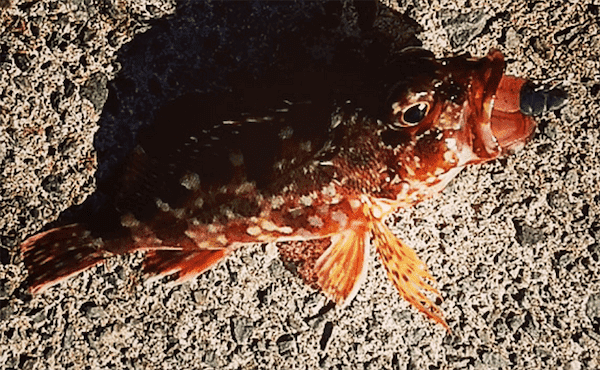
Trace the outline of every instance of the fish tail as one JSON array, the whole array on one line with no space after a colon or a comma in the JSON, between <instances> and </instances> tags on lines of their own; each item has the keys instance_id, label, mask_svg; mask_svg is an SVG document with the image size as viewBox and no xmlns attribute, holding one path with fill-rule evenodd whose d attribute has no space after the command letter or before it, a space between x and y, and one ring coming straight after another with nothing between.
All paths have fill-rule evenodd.
<instances>
[{"instance_id":1,"label":"fish tail","mask_svg":"<svg viewBox=\"0 0 600 370\"><path fill-rule=\"evenodd\" d=\"M20 247L23 260L29 273L29 290L33 293L37 293L69 277L95 265L114 255L119 254L110 251L115 249L114 243L119 243L118 240L105 241L101 238L94 237L83 224L73 224L66 226L52 229L33 236L24 241Z\"/></svg>"},{"instance_id":2,"label":"fish tail","mask_svg":"<svg viewBox=\"0 0 600 370\"><path fill-rule=\"evenodd\" d=\"M105 261L107 258L140 250L146 251L143 270L146 277L173 274L177 274L176 282L182 282L200 274L218 262L231 252L230 248L199 249L190 241L184 243L180 241L172 246L155 243L153 237L139 238L132 238L131 234L117 235L105 239L94 236L83 224L74 224L52 229L29 238L20 245L23 260L29 273L28 279L30 292L35 294L71 276Z\"/></svg>"},{"instance_id":3,"label":"fish tail","mask_svg":"<svg viewBox=\"0 0 600 370\"><path fill-rule=\"evenodd\" d=\"M147 252L143 267L143 272L146 277L161 277L166 275L177 274L176 283L181 283L199 275L220 261L230 253L230 249L226 248L221 249L199 249L191 250L187 249L181 250L151 250Z\"/></svg>"}]
</instances>

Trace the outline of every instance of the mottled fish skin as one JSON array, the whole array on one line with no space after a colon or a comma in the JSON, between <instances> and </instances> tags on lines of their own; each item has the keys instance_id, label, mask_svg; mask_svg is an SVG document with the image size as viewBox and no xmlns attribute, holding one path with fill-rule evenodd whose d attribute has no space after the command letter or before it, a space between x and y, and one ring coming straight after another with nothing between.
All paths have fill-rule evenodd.
<instances>
[{"instance_id":1,"label":"mottled fish skin","mask_svg":"<svg viewBox=\"0 0 600 370\"><path fill-rule=\"evenodd\" d=\"M467 165L490 161L524 144L536 128L533 119L519 111L519 90L526 80L504 76L504 58L497 49L480 59L465 56L436 60L431 53L417 48L404 51L395 62L382 69L383 80L371 84L356 82L356 93L348 96L333 88L275 97L264 86L249 86L244 94L215 99L200 95L179 98L164 109L157 120L166 122L142 136L114 183L117 195L113 206L102 217L103 225L73 224L32 236L20 246L29 274L31 292L38 292L111 256L145 250L144 272L149 276L176 273L179 282L198 275L239 247L262 242L332 240L327 249L317 258L311 273L322 292L339 304L350 302L365 275L370 245L376 248L390 278L403 297L429 317L448 328L440 310L423 292L440 295L427 281L434 280L413 250L393 235L384 222L388 215L440 192ZM353 77L330 72L301 78L324 79L335 84L353 85ZM263 108L256 108L255 100L260 98Z\"/></svg>"}]
</instances>

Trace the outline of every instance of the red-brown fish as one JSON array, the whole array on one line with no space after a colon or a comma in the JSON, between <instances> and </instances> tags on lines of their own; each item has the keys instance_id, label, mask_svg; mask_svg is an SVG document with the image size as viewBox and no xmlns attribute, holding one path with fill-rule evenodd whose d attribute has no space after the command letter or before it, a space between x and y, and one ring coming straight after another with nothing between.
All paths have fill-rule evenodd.
<instances>
[{"instance_id":1,"label":"red-brown fish","mask_svg":"<svg viewBox=\"0 0 600 370\"><path fill-rule=\"evenodd\" d=\"M311 75L310 79L327 81L332 88L277 97L273 106L253 107L253 101L271 99L263 85L248 86L244 94L224 99L181 98L163 111L161 118L171 123L144 134L115 182L116 196L113 205L96 219L101 223L73 224L43 232L24 241L20 247L29 275L31 292L38 292L109 257L141 250L146 251L144 272L149 275L176 274L179 281L195 277L243 245L267 242L330 240L328 247L315 262L311 274L320 290L337 303L348 302L355 295L365 274L370 245L374 247L382 260L389 277L402 296L423 313L448 329L439 308L424 293L440 294L427 281L434 280L416 254L390 231L384 221L388 215L440 192L465 166L490 161L521 147L532 136L536 126L533 116L563 105L566 98L560 90L538 89L523 79L504 75L505 62L497 49L480 59L463 56L438 60L422 49L408 49L381 73L384 84L355 83L355 79L334 71ZM354 102L338 91L354 91ZM343 84L350 88L336 90L335 86Z\"/></svg>"}]
</instances>

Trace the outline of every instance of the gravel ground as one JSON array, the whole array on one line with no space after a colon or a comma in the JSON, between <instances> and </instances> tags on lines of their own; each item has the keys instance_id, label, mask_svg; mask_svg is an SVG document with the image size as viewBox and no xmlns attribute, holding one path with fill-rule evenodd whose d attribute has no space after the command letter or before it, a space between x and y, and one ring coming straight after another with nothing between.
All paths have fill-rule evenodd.
<instances>
[{"instance_id":1,"label":"gravel ground","mask_svg":"<svg viewBox=\"0 0 600 370\"><path fill-rule=\"evenodd\" d=\"M133 145L138 128L150 122L158 105L186 91L218 91L226 85L219 77L242 68L258 73L271 60L269 37L294 28L322 6L320 2L273 4L143 0L1 0L0 20L0 369L275 369L600 369L600 148L598 115L600 87L598 6L589 1L421 0L388 4L404 14L402 30L383 9L377 18L382 29L388 29L397 45L419 41L439 56L466 52L482 56L493 46L506 53L508 73L564 85L572 97L568 107L543 117L534 140L517 155L464 171L440 196L390 219L391 228L426 261L445 300L442 306L453 334L430 322L401 299L388 281L379 260L374 258L365 283L349 307L331 309L325 298L285 268L272 244L242 250L192 282L173 287L163 280L140 282L141 255L115 258L32 298L26 291L26 271L17 251L20 242L56 219L66 208L83 202ZM353 32L353 8L346 7L341 17L349 33Z\"/></svg>"}]
</instances>

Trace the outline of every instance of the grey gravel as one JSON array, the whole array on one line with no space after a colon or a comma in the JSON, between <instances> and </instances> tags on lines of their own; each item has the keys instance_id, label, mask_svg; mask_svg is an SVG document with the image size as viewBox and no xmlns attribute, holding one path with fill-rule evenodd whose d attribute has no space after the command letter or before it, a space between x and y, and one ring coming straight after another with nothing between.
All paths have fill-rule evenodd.
<instances>
[{"instance_id":1,"label":"grey gravel","mask_svg":"<svg viewBox=\"0 0 600 370\"><path fill-rule=\"evenodd\" d=\"M424 46L441 56L464 51L481 57L493 46L506 53L508 73L554 84L562 83L572 98L563 110L543 116L533 142L514 156L464 171L440 196L391 218L390 227L427 262L445 301L441 305L453 334L430 322L401 299L387 279L379 260L373 258L367 279L354 301L345 308L330 308L325 298L283 267L274 248L257 246L240 251L219 266L182 286L171 286L167 280L141 281L139 254L115 258L32 298L26 291L26 271L17 251L20 242L57 218L67 207L93 198L97 178L104 178L135 144L135 131L149 123L157 107L184 91L220 91L226 84L213 76L224 68L260 69L267 61L254 57L270 50L262 36L292 27L297 20L252 4L249 15L264 18L264 29L244 45L218 43L221 33L250 33L243 26L221 23L209 5L193 13L190 1L128 0L66 0L0 1L0 134L0 369L360 369L600 369L600 123L600 41L597 6L590 0L574 2L538 1L447 0L386 2L402 12ZM382 13L378 21L393 32L399 21ZM346 7L345 20L348 32L353 31L352 7ZM393 39L400 45L411 38L403 32ZM321 4L309 1L298 17ZM326 57L329 51L325 46L314 53Z\"/></svg>"}]
</instances>

